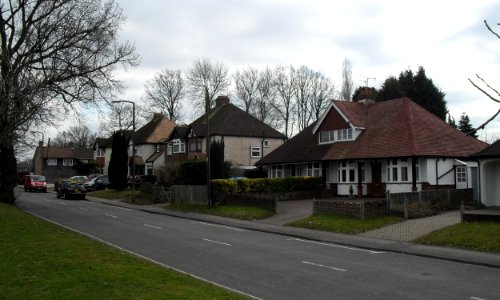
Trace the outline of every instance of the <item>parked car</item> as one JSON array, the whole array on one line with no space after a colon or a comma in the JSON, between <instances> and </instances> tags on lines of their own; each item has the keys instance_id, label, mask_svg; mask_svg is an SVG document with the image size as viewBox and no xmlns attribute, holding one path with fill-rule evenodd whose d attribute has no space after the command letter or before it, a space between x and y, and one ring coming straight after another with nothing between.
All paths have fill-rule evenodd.
<instances>
[{"instance_id":1,"label":"parked car","mask_svg":"<svg viewBox=\"0 0 500 300\"><path fill-rule=\"evenodd\" d=\"M86 190L83 184L81 183L76 183L69 180L64 180L59 186L56 194L57 198L74 199L78 199L85 200L86 194Z\"/></svg>"},{"instance_id":2,"label":"parked car","mask_svg":"<svg viewBox=\"0 0 500 300\"><path fill-rule=\"evenodd\" d=\"M47 192L47 183L45 177L41 175L25 175L24 178L24 190L27 191L31 191L35 190L36 191Z\"/></svg>"},{"instance_id":3,"label":"parked car","mask_svg":"<svg viewBox=\"0 0 500 300\"><path fill-rule=\"evenodd\" d=\"M99 176L94 178L84 183L84 187L86 188L87 192L96 190L100 190L105 189L110 185L110 181L109 180L108 175L101 175Z\"/></svg>"},{"instance_id":4,"label":"parked car","mask_svg":"<svg viewBox=\"0 0 500 300\"><path fill-rule=\"evenodd\" d=\"M90 180L89 179L87 176L73 176L69 178L69 182L70 181L74 183L80 183L82 184Z\"/></svg>"}]
</instances>

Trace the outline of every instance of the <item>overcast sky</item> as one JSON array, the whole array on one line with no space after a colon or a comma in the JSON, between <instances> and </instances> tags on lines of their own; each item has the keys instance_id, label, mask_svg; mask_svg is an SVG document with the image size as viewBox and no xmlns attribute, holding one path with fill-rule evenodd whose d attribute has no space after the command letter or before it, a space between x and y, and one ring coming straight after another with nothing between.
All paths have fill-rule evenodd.
<instances>
[{"instance_id":1,"label":"overcast sky","mask_svg":"<svg viewBox=\"0 0 500 300\"><path fill-rule=\"evenodd\" d=\"M134 42L142 61L139 67L120 73L119 77L125 81L127 88L124 99L139 101L144 97L144 83L163 68L187 70L195 59L204 57L226 64L232 72L250 66L260 68L279 65L307 66L328 76L340 87L342 62L346 58L351 61L355 87L363 84L366 78L371 78L369 84L378 88L389 75L398 76L400 72L409 68L416 71L419 66L424 66L427 74L446 95L446 99L451 113L457 120L464 111L470 116L474 126L478 126L500 108L500 104L487 99L467 81L478 73L499 89L498 77L500 41L484 28L483 20L487 19L493 28L500 32L500 1L485 0L461 1L308 1L282 0L264 1L140 0L116 0L127 19L119 38ZM500 119L488 125L488 133L500 132ZM188 115L185 122L193 121Z\"/></svg>"}]
</instances>

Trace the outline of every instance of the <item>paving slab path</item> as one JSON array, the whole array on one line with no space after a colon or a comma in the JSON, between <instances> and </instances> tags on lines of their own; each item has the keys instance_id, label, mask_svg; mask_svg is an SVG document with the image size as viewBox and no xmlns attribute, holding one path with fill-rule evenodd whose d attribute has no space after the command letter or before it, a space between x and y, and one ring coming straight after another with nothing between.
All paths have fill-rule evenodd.
<instances>
[{"instance_id":1,"label":"paving slab path","mask_svg":"<svg viewBox=\"0 0 500 300\"><path fill-rule=\"evenodd\" d=\"M452 211L429 217L407 220L403 222L386 226L381 228L369 231L359 234L361 236L381 238L402 241L411 241L439 229L449 226L457 224L461 222L460 211Z\"/></svg>"},{"instance_id":2,"label":"paving slab path","mask_svg":"<svg viewBox=\"0 0 500 300\"><path fill-rule=\"evenodd\" d=\"M313 200L312 199L308 200L297 200L283 201L279 201L277 205L277 212L275 216L265 219L258 221L263 223L277 225L284 225L291 222L310 216L313 212Z\"/></svg>"}]
</instances>

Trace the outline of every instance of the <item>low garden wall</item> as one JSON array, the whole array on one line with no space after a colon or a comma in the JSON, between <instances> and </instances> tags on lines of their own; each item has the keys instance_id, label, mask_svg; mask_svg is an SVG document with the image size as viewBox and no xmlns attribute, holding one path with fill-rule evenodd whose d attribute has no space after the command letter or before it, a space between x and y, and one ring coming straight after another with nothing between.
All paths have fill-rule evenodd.
<instances>
[{"instance_id":1,"label":"low garden wall","mask_svg":"<svg viewBox=\"0 0 500 300\"><path fill-rule=\"evenodd\" d=\"M369 217L382 216L387 214L387 207L385 199L324 199L314 200L313 214L334 214L365 219Z\"/></svg>"}]
</instances>

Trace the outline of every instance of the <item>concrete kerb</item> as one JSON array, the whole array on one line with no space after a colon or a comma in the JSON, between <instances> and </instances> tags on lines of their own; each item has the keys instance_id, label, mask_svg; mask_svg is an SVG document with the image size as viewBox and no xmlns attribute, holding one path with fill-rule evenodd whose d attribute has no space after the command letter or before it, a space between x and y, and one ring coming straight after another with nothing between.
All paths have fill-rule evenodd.
<instances>
[{"instance_id":1,"label":"concrete kerb","mask_svg":"<svg viewBox=\"0 0 500 300\"><path fill-rule=\"evenodd\" d=\"M379 251L398 253L430 258L469 264L496 268L500 268L500 255L489 253L458 249L445 247L431 246L385 239L355 235L351 235L293 227L275 225L258 222L233 219L210 215L187 212L182 212L170 210L156 206L144 206L125 203L118 200L108 200L87 196L87 200L95 202L158 214L227 226L250 230L283 235L294 238L303 239L319 242L331 243L343 246L354 247L367 250L381 252Z\"/></svg>"}]
</instances>

